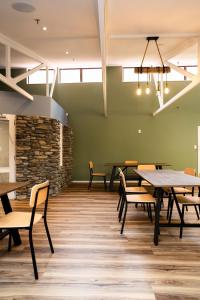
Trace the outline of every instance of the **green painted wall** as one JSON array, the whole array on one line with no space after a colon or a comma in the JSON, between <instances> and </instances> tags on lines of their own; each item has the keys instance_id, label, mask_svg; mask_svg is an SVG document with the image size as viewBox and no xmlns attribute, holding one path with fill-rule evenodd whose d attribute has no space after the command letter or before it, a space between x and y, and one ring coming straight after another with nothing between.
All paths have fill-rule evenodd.
<instances>
[{"instance_id":1,"label":"green painted wall","mask_svg":"<svg viewBox=\"0 0 200 300\"><path fill-rule=\"evenodd\" d=\"M200 124L200 86L195 88L179 100L173 105L155 117L151 116L158 106L156 95L136 97L135 92L136 84L121 82L121 67L108 67L107 72L108 114L107 119L103 115L102 83L74 84L62 84L56 85L55 92L53 97L62 105L69 114L69 120L74 132L73 167L73 180L88 180L88 160L93 160L98 170L110 172L104 165L105 162L120 161L135 159L142 161L162 161L171 164L174 169L182 169L188 166L197 168L197 151L194 150L194 144L197 144L197 128ZM176 83L170 83L171 89L170 97L181 89L187 83L179 82ZM44 90L44 86L32 85L25 88L32 93L42 93ZM138 129L142 129L142 134L138 134Z\"/></svg>"}]
</instances>

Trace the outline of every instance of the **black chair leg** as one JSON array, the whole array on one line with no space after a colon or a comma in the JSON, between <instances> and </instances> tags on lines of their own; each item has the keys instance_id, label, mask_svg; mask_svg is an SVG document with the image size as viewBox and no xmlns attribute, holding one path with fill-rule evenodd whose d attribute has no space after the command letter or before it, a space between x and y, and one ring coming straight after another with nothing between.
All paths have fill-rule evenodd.
<instances>
[{"instance_id":1,"label":"black chair leg","mask_svg":"<svg viewBox=\"0 0 200 300\"><path fill-rule=\"evenodd\" d=\"M33 243L32 234L32 230L29 230L29 241L31 253L33 266L34 271L35 279L38 279L38 274L36 261L34 248Z\"/></svg>"},{"instance_id":2,"label":"black chair leg","mask_svg":"<svg viewBox=\"0 0 200 300\"><path fill-rule=\"evenodd\" d=\"M118 212L122 199L122 195L120 195L118 203L117 210Z\"/></svg>"},{"instance_id":3,"label":"black chair leg","mask_svg":"<svg viewBox=\"0 0 200 300\"><path fill-rule=\"evenodd\" d=\"M171 222L172 214L174 202L174 200L172 197L171 200L170 209L168 222L170 225Z\"/></svg>"},{"instance_id":4,"label":"black chair leg","mask_svg":"<svg viewBox=\"0 0 200 300\"><path fill-rule=\"evenodd\" d=\"M104 176L104 186L106 192L107 190L106 177L105 178Z\"/></svg>"},{"instance_id":5,"label":"black chair leg","mask_svg":"<svg viewBox=\"0 0 200 300\"><path fill-rule=\"evenodd\" d=\"M184 218L184 211L185 207L186 206L182 205L182 218L180 228L180 238L182 238L183 232Z\"/></svg>"},{"instance_id":6,"label":"black chair leg","mask_svg":"<svg viewBox=\"0 0 200 300\"><path fill-rule=\"evenodd\" d=\"M90 176L90 182L89 180L88 190L92 189L91 188L93 177L94 176Z\"/></svg>"},{"instance_id":7,"label":"black chair leg","mask_svg":"<svg viewBox=\"0 0 200 300\"><path fill-rule=\"evenodd\" d=\"M195 209L198 220L200 219L198 209L197 211L197 206L195 204L194 208L195 206Z\"/></svg>"},{"instance_id":8,"label":"black chair leg","mask_svg":"<svg viewBox=\"0 0 200 300\"><path fill-rule=\"evenodd\" d=\"M10 252L11 251L12 241L12 237L11 232L9 232L9 236L8 245L8 251Z\"/></svg>"},{"instance_id":9,"label":"black chair leg","mask_svg":"<svg viewBox=\"0 0 200 300\"><path fill-rule=\"evenodd\" d=\"M44 218L44 222L45 228L49 243L50 247L52 253L54 253L54 250L50 235L47 223L46 218Z\"/></svg>"},{"instance_id":10,"label":"black chair leg","mask_svg":"<svg viewBox=\"0 0 200 300\"><path fill-rule=\"evenodd\" d=\"M126 200L125 203L125 208L124 213L123 220L121 228L121 234L123 234L124 227L126 218L128 204Z\"/></svg>"},{"instance_id":11,"label":"black chair leg","mask_svg":"<svg viewBox=\"0 0 200 300\"><path fill-rule=\"evenodd\" d=\"M120 205L118 219L119 217L119 223L121 220L124 208L125 199L124 195L122 195L121 204Z\"/></svg>"},{"instance_id":12,"label":"black chair leg","mask_svg":"<svg viewBox=\"0 0 200 300\"><path fill-rule=\"evenodd\" d=\"M153 222L152 213L151 204L149 204L149 213L151 222Z\"/></svg>"},{"instance_id":13,"label":"black chair leg","mask_svg":"<svg viewBox=\"0 0 200 300\"><path fill-rule=\"evenodd\" d=\"M169 219L169 215L170 211L171 203L172 200L171 199L172 196L170 192L169 194L168 201L167 214L167 219Z\"/></svg>"}]
</instances>

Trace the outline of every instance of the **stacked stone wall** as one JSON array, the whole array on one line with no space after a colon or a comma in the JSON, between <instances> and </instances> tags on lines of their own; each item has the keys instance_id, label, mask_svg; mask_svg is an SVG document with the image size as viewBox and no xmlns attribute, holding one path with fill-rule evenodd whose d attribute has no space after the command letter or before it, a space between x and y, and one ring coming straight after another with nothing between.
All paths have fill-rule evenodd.
<instances>
[{"instance_id":1,"label":"stacked stone wall","mask_svg":"<svg viewBox=\"0 0 200 300\"><path fill-rule=\"evenodd\" d=\"M50 182L50 194L55 195L65 186L66 186L71 182L72 166L72 148L73 134L71 128L64 126L63 129L63 165L60 167L60 123L56 120L43 117L37 117L17 116L16 121L16 177L17 181L28 181L28 188L24 189L17 193L18 198L24 198L30 195L30 188L35 184L48 179Z\"/></svg>"}]
</instances>

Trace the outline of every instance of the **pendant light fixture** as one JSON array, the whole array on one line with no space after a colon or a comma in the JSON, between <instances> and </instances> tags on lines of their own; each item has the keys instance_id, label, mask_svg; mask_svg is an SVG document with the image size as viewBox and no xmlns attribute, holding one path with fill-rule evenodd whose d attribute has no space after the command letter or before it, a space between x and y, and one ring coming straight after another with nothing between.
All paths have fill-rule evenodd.
<instances>
[{"instance_id":1,"label":"pendant light fixture","mask_svg":"<svg viewBox=\"0 0 200 300\"><path fill-rule=\"evenodd\" d=\"M170 67L164 65L160 50L159 49L157 41L160 38L157 36L151 36L146 38L147 42L144 54L141 63L140 67L136 67L134 68L134 72L138 74L138 79L136 93L138 96L142 95L142 91L140 81L140 74L144 74L145 73L147 74L147 78L145 92L148 96L151 92L150 87L151 74L155 74L156 73L158 74L157 87L157 93L160 93L161 85L161 81L162 83L164 76L162 75L166 74L166 78L164 86L164 93L167 94L170 92L167 80L167 75L170 71ZM151 41L155 42L159 57L161 62L161 66L157 66L153 67L154 66L148 67L144 67L143 64L147 51L149 44L150 40Z\"/></svg>"}]
</instances>

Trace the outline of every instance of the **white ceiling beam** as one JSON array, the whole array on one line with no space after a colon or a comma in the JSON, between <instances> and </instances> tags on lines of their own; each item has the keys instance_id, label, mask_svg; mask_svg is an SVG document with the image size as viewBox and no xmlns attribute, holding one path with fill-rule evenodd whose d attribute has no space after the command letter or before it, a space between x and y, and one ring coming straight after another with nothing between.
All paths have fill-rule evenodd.
<instances>
[{"instance_id":1,"label":"white ceiling beam","mask_svg":"<svg viewBox=\"0 0 200 300\"><path fill-rule=\"evenodd\" d=\"M102 66L103 86L103 92L104 110L104 114L106 118L108 114L107 109L107 79L106 74L107 54L106 48L107 40L107 32L106 28L107 26L106 22L107 8L107 0L98 0L98 14L99 28L100 44L101 54Z\"/></svg>"},{"instance_id":2,"label":"white ceiling beam","mask_svg":"<svg viewBox=\"0 0 200 300\"><path fill-rule=\"evenodd\" d=\"M194 33L164 33L166 34L160 33L148 33L144 34L113 34L109 35L109 39L143 39L147 37L148 36L159 36L161 38L193 38L191 37L198 38L200 35L200 34Z\"/></svg>"},{"instance_id":3,"label":"white ceiling beam","mask_svg":"<svg viewBox=\"0 0 200 300\"><path fill-rule=\"evenodd\" d=\"M200 37L197 42L197 54L198 68L198 75L200 75Z\"/></svg>"},{"instance_id":4,"label":"white ceiling beam","mask_svg":"<svg viewBox=\"0 0 200 300\"><path fill-rule=\"evenodd\" d=\"M39 65L34 68L31 69L24 73L19 75L12 79L17 83L21 81L37 71L44 67L45 66L43 63Z\"/></svg>"},{"instance_id":5,"label":"white ceiling beam","mask_svg":"<svg viewBox=\"0 0 200 300\"><path fill-rule=\"evenodd\" d=\"M182 90L173 97L168 101L161 107L153 113L153 116L155 116L162 111L171 105L187 93L197 85L200 83L200 77L198 76L196 76L196 78Z\"/></svg>"},{"instance_id":6,"label":"white ceiling beam","mask_svg":"<svg viewBox=\"0 0 200 300\"><path fill-rule=\"evenodd\" d=\"M53 80L51 87L50 93L50 97L54 96L53 95L54 90L57 77L58 72L58 68L57 67L54 71L54 75Z\"/></svg>"},{"instance_id":7,"label":"white ceiling beam","mask_svg":"<svg viewBox=\"0 0 200 300\"><path fill-rule=\"evenodd\" d=\"M11 77L11 51L10 47L6 45L5 48L5 63L6 73L6 77L9 77L7 78Z\"/></svg>"},{"instance_id":8,"label":"white ceiling beam","mask_svg":"<svg viewBox=\"0 0 200 300\"><path fill-rule=\"evenodd\" d=\"M162 111L171 105L187 93L197 85L200 83L200 74L198 71L198 75L194 75L188 72L169 62L168 59L172 58L177 55L181 53L195 44L198 44L198 70L200 70L200 39L194 38L192 38L187 40L180 44L165 55L165 62L166 64L185 76L189 77L192 81L192 82L188 84L188 85L175 95L152 114L155 116Z\"/></svg>"},{"instance_id":9,"label":"white ceiling beam","mask_svg":"<svg viewBox=\"0 0 200 300\"><path fill-rule=\"evenodd\" d=\"M156 93L157 99L158 97L159 106L162 107L164 102L164 98L163 87L163 78L162 78L161 93L157 92ZM153 79L155 86L156 92L157 90L158 86L157 83L156 74L152 74L153 78Z\"/></svg>"},{"instance_id":10,"label":"white ceiling beam","mask_svg":"<svg viewBox=\"0 0 200 300\"><path fill-rule=\"evenodd\" d=\"M191 47L195 44L196 44L198 39L196 38L190 38L186 40L185 40L178 45L174 48L168 52L163 55L163 56L167 61L172 58L183 52L185 50Z\"/></svg>"},{"instance_id":11,"label":"white ceiling beam","mask_svg":"<svg viewBox=\"0 0 200 300\"><path fill-rule=\"evenodd\" d=\"M175 70L177 72L178 72L184 76L191 79L191 80L193 79L195 75L180 67L175 65L172 63L166 60L164 62L171 68Z\"/></svg>"},{"instance_id":12,"label":"white ceiling beam","mask_svg":"<svg viewBox=\"0 0 200 300\"><path fill-rule=\"evenodd\" d=\"M49 66L53 66L53 64L36 53L28 48L13 40L9 38L1 33L0 34L0 43L13 49L25 55L30 57L39 62L44 63L44 64Z\"/></svg>"},{"instance_id":13,"label":"white ceiling beam","mask_svg":"<svg viewBox=\"0 0 200 300\"><path fill-rule=\"evenodd\" d=\"M9 78L8 78L4 76L1 73L0 76L0 81L1 81L12 88L13 89L25 97L30 100L33 100L33 96L28 93L24 90L18 86L16 84L14 80L15 79Z\"/></svg>"}]
</instances>

